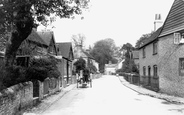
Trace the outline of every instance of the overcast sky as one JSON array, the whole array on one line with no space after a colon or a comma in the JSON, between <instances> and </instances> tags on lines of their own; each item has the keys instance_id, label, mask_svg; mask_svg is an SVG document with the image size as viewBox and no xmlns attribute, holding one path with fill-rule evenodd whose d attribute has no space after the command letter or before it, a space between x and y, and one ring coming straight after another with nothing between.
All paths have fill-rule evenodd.
<instances>
[{"instance_id":1,"label":"overcast sky","mask_svg":"<svg viewBox=\"0 0 184 115\"><path fill-rule=\"evenodd\" d=\"M83 21L79 19L81 18L77 18L73 20L69 19L59 19L55 22L54 23L55 29L53 29L55 36L56 42L66 42L71 41L71 37L72 35L81 33L85 35L86 37L86 46L93 45L96 41L107 38L111 38L114 39L115 43L117 46L121 46L126 43L128 42L135 46L136 41L140 38L142 34L150 33L150 32L154 30L154 24L155 14L161 14L162 20L164 23L166 16L167 16L172 4L173 4L174 0L91 0L91 5L92 5L89 12L85 12Z\"/></svg>"}]
</instances>

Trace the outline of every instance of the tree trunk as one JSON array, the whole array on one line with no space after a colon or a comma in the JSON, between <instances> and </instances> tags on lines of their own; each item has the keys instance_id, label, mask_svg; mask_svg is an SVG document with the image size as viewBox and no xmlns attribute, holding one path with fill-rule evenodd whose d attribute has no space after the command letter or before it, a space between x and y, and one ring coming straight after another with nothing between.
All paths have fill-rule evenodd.
<instances>
[{"instance_id":1,"label":"tree trunk","mask_svg":"<svg viewBox=\"0 0 184 115\"><path fill-rule=\"evenodd\" d=\"M10 36L9 40L6 45L5 58L4 57L5 62L5 66L8 67L13 65L16 58L16 54L19 47L24 40L28 37L32 30L33 26L33 20L29 20L31 19L28 20L23 22L24 21L19 21L15 24L15 28L11 33L11 38Z\"/></svg>"}]
</instances>

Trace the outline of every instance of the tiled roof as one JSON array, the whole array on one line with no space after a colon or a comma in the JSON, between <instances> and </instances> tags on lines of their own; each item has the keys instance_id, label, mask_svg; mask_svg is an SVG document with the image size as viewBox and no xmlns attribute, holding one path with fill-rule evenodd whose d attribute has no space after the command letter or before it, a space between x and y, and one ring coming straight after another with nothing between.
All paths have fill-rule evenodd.
<instances>
[{"instance_id":1,"label":"tiled roof","mask_svg":"<svg viewBox=\"0 0 184 115\"><path fill-rule=\"evenodd\" d=\"M89 53L85 51L81 51L89 58L94 59L94 57L89 54Z\"/></svg>"},{"instance_id":2,"label":"tiled roof","mask_svg":"<svg viewBox=\"0 0 184 115\"><path fill-rule=\"evenodd\" d=\"M153 33L150 37L145 40L144 43L137 49L140 49L149 44L156 40L160 34L160 33L162 29L162 28L161 26L158 30L157 28L157 31Z\"/></svg>"},{"instance_id":3,"label":"tiled roof","mask_svg":"<svg viewBox=\"0 0 184 115\"><path fill-rule=\"evenodd\" d=\"M160 37L170 34L172 34L173 33L184 29L184 0L175 0L169 12L165 21L163 25L163 28L160 35L158 36Z\"/></svg>"},{"instance_id":4,"label":"tiled roof","mask_svg":"<svg viewBox=\"0 0 184 115\"><path fill-rule=\"evenodd\" d=\"M72 49L71 50L72 46L72 43L70 42L64 42L62 43L56 43L57 48L59 48L58 56L59 55L61 55L66 58L69 58L69 54Z\"/></svg>"},{"instance_id":5,"label":"tiled roof","mask_svg":"<svg viewBox=\"0 0 184 115\"><path fill-rule=\"evenodd\" d=\"M39 36L37 32L33 29L31 33L27 38L27 40L32 41L30 42L38 43L36 44L47 46L47 45L43 39Z\"/></svg>"},{"instance_id":6,"label":"tiled roof","mask_svg":"<svg viewBox=\"0 0 184 115\"><path fill-rule=\"evenodd\" d=\"M49 46L52 39L52 37L55 43L55 40L54 35L52 31L44 31L42 32L38 32L38 33L40 36L45 42L48 46Z\"/></svg>"}]
</instances>

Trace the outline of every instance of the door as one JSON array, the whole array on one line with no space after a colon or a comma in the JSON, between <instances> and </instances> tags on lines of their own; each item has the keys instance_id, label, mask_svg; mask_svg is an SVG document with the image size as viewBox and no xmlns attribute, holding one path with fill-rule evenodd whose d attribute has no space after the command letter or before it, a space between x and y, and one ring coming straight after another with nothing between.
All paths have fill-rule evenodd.
<instances>
[{"instance_id":1,"label":"door","mask_svg":"<svg viewBox=\"0 0 184 115\"><path fill-rule=\"evenodd\" d=\"M152 67L148 66L148 85L151 85L151 68Z\"/></svg>"}]
</instances>

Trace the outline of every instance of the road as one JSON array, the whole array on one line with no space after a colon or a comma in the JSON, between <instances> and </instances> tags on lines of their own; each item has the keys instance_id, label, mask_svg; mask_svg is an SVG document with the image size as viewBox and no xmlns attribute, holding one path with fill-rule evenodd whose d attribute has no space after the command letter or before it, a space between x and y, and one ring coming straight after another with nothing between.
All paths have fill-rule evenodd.
<instances>
[{"instance_id":1,"label":"road","mask_svg":"<svg viewBox=\"0 0 184 115\"><path fill-rule=\"evenodd\" d=\"M119 77L106 75L101 78L94 80L93 81L93 87L91 88L76 88L72 90L55 103L48 109L43 113L41 114L44 115L183 115L184 105L170 103L163 100L139 94L121 84L121 83L118 78Z\"/></svg>"}]
</instances>

